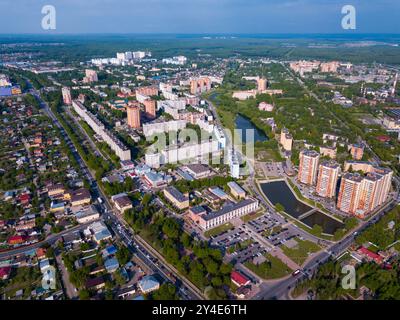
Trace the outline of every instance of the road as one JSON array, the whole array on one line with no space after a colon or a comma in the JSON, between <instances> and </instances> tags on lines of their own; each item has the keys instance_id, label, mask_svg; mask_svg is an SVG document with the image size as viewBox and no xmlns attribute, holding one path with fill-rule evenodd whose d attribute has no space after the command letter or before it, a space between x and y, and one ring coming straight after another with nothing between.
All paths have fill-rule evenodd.
<instances>
[{"instance_id":1,"label":"road","mask_svg":"<svg viewBox=\"0 0 400 320\"><path fill-rule=\"evenodd\" d=\"M133 230L126 225L124 220L113 211L113 208L108 198L101 189L93 175L80 155L77 151L65 130L46 102L43 101L39 92L31 87L30 91L40 103L40 106L48 116L52 119L54 123L59 129L68 146L69 146L74 157L78 163L82 172L88 180L91 186L92 195L96 198L101 198L105 201L99 205L103 213L102 218L111 223L110 225L115 234L117 234L127 247L134 254L155 272L160 274L165 281L172 282L171 277L166 274L170 272L176 280L179 295L185 299L200 300L204 298L197 288L173 269L169 266L158 259L151 253L149 249L144 247L143 243L139 244L134 238ZM125 226L119 230L118 225ZM154 263L158 260L158 264Z\"/></svg>"}]
</instances>

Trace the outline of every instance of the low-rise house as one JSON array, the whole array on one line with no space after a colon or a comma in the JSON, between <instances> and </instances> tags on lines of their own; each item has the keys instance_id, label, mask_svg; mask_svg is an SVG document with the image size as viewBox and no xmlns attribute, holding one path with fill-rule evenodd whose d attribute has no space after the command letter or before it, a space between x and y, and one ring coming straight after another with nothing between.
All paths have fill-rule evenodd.
<instances>
[{"instance_id":1,"label":"low-rise house","mask_svg":"<svg viewBox=\"0 0 400 320\"><path fill-rule=\"evenodd\" d=\"M55 212L63 212L65 209L65 204L64 202L52 201L50 205L50 212L54 213Z\"/></svg>"},{"instance_id":2,"label":"low-rise house","mask_svg":"<svg viewBox=\"0 0 400 320\"><path fill-rule=\"evenodd\" d=\"M136 167L135 166L134 163L130 160L125 160L120 162L121 164L121 169L125 171L132 170Z\"/></svg>"},{"instance_id":3,"label":"low-rise house","mask_svg":"<svg viewBox=\"0 0 400 320\"><path fill-rule=\"evenodd\" d=\"M362 246L357 250L357 254L358 253L368 261L373 261L378 264L382 264L384 259L383 258L383 257L376 253L371 251L366 248Z\"/></svg>"},{"instance_id":4,"label":"low-rise house","mask_svg":"<svg viewBox=\"0 0 400 320\"><path fill-rule=\"evenodd\" d=\"M51 197L58 196L64 194L65 190L64 186L61 184L56 184L52 185L49 185L47 188L48 196Z\"/></svg>"},{"instance_id":5,"label":"low-rise house","mask_svg":"<svg viewBox=\"0 0 400 320\"><path fill-rule=\"evenodd\" d=\"M106 267L107 272L111 273L116 272L119 267L119 263L117 259L115 258L108 258L104 263L105 269Z\"/></svg>"},{"instance_id":6,"label":"low-rise house","mask_svg":"<svg viewBox=\"0 0 400 320\"><path fill-rule=\"evenodd\" d=\"M36 224L35 220L30 220L28 221L22 221L15 226L14 228L17 232L22 231L30 230L31 229L35 228Z\"/></svg>"},{"instance_id":7,"label":"low-rise house","mask_svg":"<svg viewBox=\"0 0 400 320\"><path fill-rule=\"evenodd\" d=\"M105 279L101 276L98 277L89 279L88 279L85 284L85 288L89 290L91 289L98 290L104 287L105 287Z\"/></svg>"},{"instance_id":8,"label":"low-rise house","mask_svg":"<svg viewBox=\"0 0 400 320\"><path fill-rule=\"evenodd\" d=\"M10 266L5 266L7 267L0 267L0 280L4 280L3 281L8 279L11 273L11 269L12 270Z\"/></svg>"},{"instance_id":9,"label":"low-rise house","mask_svg":"<svg viewBox=\"0 0 400 320\"><path fill-rule=\"evenodd\" d=\"M117 248L113 245L111 245L107 247L102 251L102 257L105 258L110 257L108 256L115 255L117 252Z\"/></svg>"},{"instance_id":10,"label":"low-rise house","mask_svg":"<svg viewBox=\"0 0 400 320\"><path fill-rule=\"evenodd\" d=\"M135 294L136 292L136 288L134 286L130 286L130 287L125 288L118 291L117 295L119 299L126 299L126 298L131 296Z\"/></svg>"},{"instance_id":11,"label":"low-rise house","mask_svg":"<svg viewBox=\"0 0 400 320\"><path fill-rule=\"evenodd\" d=\"M20 245L24 243L28 240L28 237L24 235L14 235L16 236L11 236L8 240L8 244L11 245Z\"/></svg>"},{"instance_id":12,"label":"low-rise house","mask_svg":"<svg viewBox=\"0 0 400 320\"><path fill-rule=\"evenodd\" d=\"M78 231L74 232L72 232L62 236L62 238L64 245L70 245L80 243L82 242L82 238L80 232Z\"/></svg>"},{"instance_id":13,"label":"low-rise house","mask_svg":"<svg viewBox=\"0 0 400 320\"><path fill-rule=\"evenodd\" d=\"M231 281L236 285L239 287L249 285L251 281L246 276L239 272L234 270L234 271L231 272Z\"/></svg>"},{"instance_id":14,"label":"low-rise house","mask_svg":"<svg viewBox=\"0 0 400 320\"><path fill-rule=\"evenodd\" d=\"M83 188L76 190L71 193L71 205L74 206L85 205L90 204L91 200L91 196L89 190L85 189L86 188Z\"/></svg>"},{"instance_id":15,"label":"low-rise house","mask_svg":"<svg viewBox=\"0 0 400 320\"><path fill-rule=\"evenodd\" d=\"M141 279L138 283L138 286L142 293L145 294L152 292L159 289L160 285L160 284L154 277L150 275L151 276L146 276Z\"/></svg>"},{"instance_id":16,"label":"low-rise house","mask_svg":"<svg viewBox=\"0 0 400 320\"><path fill-rule=\"evenodd\" d=\"M96 222L91 225L88 228L91 232L93 235L94 240L98 243L99 243L104 240L107 240L112 238L112 236L107 227L104 223L100 222Z\"/></svg>"},{"instance_id":17,"label":"low-rise house","mask_svg":"<svg viewBox=\"0 0 400 320\"><path fill-rule=\"evenodd\" d=\"M97 209L92 205L91 205L79 211L75 214L75 217L78 223L82 224L86 223L99 219L100 215Z\"/></svg>"},{"instance_id":18,"label":"low-rise house","mask_svg":"<svg viewBox=\"0 0 400 320\"><path fill-rule=\"evenodd\" d=\"M115 206L120 213L124 213L125 211L133 208L132 202L129 197L125 194L123 194L113 199Z\"/></svg>"}]
</instances>

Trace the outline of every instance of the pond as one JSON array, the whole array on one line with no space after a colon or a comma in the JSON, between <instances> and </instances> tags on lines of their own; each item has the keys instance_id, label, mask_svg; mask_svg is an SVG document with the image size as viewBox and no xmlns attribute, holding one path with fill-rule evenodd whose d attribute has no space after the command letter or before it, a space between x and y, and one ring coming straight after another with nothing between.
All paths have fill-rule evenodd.
<instances>
[{"instance_id":1,"label":"pond","mask_svg":"<svg viewBox=\"0 0 400 320\"><path fill-rule=\"evenodd\" d=\"M284 206L285 212L294 218L298 219L300 216L313 209L313 208L305 204L297 199L285 181L272 181L274 182L262 183L260 185L262 191L272 204L275 205L279 203ZM344 227L344 224L319 211L315 211L299 220L311 228L316 224L322 227L323 233L330 234L334 234L339 229Z\"/></svg>"},{"instance_id":2,"label":"pond","mask_svg":"<svg viewBox=\"0 0 400 320\"><path fill-rule=\"evenodd\" d=\"M292 217L297 218L301 215L311 210L312 208L302 202L298 201L285 181L273 181L275 182L263 183L260 185L262 190L264 194L270 201L274 206L278 203L282 204L285 208L285 212L292 216Z\"/></svg>"},{"instance_id":3,"label":"pond","mask_svg":"<svg viewBox=\"0 0 400 320\"><path fill-rule=\"evenodd\" d=\"M268 139L267 135L261 130L256 127L249 119L239 114L238 114L235 119L235 125L236 129L241 129L242 131L242 142L245 143L251 142L253 141L247 140L251 138L246 136L246 129L250 129L254 130L254 142L261 141L259 142L267 141Z\"/></svg>"},{"instance_id":4,"label":"pond","mask_svg":"<svg viewBox=\"0 0 400 320\"><path fill-rule=\"evenodd\" d=\"M331 218L323 213L319 211L316 211L300 220L302 221L302 222L311 228L316 224L322 227L324 233L333 235L336 231L337 230L344 227L344 224L336 220Z\"/></svg>"}]
</instances>

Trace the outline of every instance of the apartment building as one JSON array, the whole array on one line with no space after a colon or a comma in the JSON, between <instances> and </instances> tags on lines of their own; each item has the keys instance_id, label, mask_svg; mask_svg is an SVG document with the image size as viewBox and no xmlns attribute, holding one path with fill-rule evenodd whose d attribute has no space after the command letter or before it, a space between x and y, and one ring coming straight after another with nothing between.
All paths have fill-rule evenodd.
<instances>
[{"instance_id":1,"label":"apartment building","mask_svg":"<svg viewBox=\"0 0 400 320\"><path fill-rule=\"evenodd\" d=\"M291 151L292 149L293 142L293 138L291 134L289 133L288 129L284 128L281 131L280 142L282 146L285 151Z\"/></svg>"},{"instance_id":2,"label":"apartment building","mask_svg":"<svg viewBox=\"0 0 400 320\"><path fill-rule=\"evenodd\" d=\"M313 185L316 183L318 166L320 156L319 153L314 150L304 150L300 152L299 158L300 162L299 166L298 177L299 182L309 185Z\"/></svg>"},{"instance_id":3,"label":"apartment building","mask_svg":"<svg viewBox=\"0 0 400 320\"><path fill-rule=\"evenodd\" d=\"M125 146L114 134L107 130L102 122L98 120L96 116L89 112L83 104L79 100L75 100L71 103L75 111L94 131L98 135L105 141L121 160L131 160L131 154L130 149Z\"/></svg>"},{"instance_id":4,"label":"apartment building","mask_svg":"<svg viewBox=\"0 0 400 320\"><path fill-rule=\"evenodd\" d=\"M333 161L324 161L319 165L319 169L317 181L316 191L318 195L322 197L333 198L336 193L336 188L340 172L340 165Z\"/></svg>"},{"instance_id":5,"label":"apartment building","mask_svg":"<svg viewBox=\"0 0 400 320\"><path fill-rule=\"evenodd\" d=\"M134 129L139 129L141 126L140 109L140 105L137 103L130 103L127 107L127 120L128 126Z\"/></svg>"}]
</instances>

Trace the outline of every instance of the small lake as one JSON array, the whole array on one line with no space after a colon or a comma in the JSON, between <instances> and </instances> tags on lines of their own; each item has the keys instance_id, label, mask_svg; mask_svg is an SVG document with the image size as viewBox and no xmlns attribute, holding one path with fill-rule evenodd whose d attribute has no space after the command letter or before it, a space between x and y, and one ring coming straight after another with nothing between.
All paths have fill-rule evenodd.
<instances>
[{"instance_id":1,"label":"small lake","mask_svg":"<svg viewBox=\"0 0 400 320\"><path fill-rule=\"evenodd\" d=\"M275 205L279 203L283 205L285 209L285 212L294 218L298 219L303 214L313 209L313 208L305 204L297 199L285 181L272 181L274 182L262 183L260 185L262 191L272 204ZM316 224L321 226L323 230L323 233L330 234L334 234L336 230L344 227L343 223L338 221L319 211L315 211L309 215L299 220L311 228Z\"/></svg>"},{"instance_id":2,"label":"small lake","mask_svg":"<svg viewBox=\"0 0 400 320\"><path fill-rule=\"evenodd\" d=\"M323 230L324 233L333 235L336 231L337 230L344 227L344 224L336 220L331 218L323 213L319 211L316 211L302 219L301 220L302 222L311 228L316 224L321 226Z\"/></svg>"},{"instance_id":3,"label":"small lake","mask_svg":"<svg viewBox=\"0 0 400 320\"><path fill-rule=\"evenodd\" d=\"M250 137L246 137L246 130L248 129L252 129L254 133L254 142L260 141L261 142L266 141L269 139L268 138L264 132L256 127L249 119L239 114L238 114L235 119L235 125L236 129L241 129L242 131L242 141L243 143L247 143L252 142Z\"/></svg>"},{"instance_id":4,"label":"small lake","mask_svg":"<svg viewBox=\"0 0 400 320\"><path fill-rule=\"evenodd\" d=\"M285 208L285 212L292 216L292 217L297 218L301 215L313 209L302 202L298 201L288 186L285 181L273 181L275 182L263 183L260 185L262 190L264 194L270 201L274 206L278 203L282 204Z\"/></svg>"}]
</instances>

